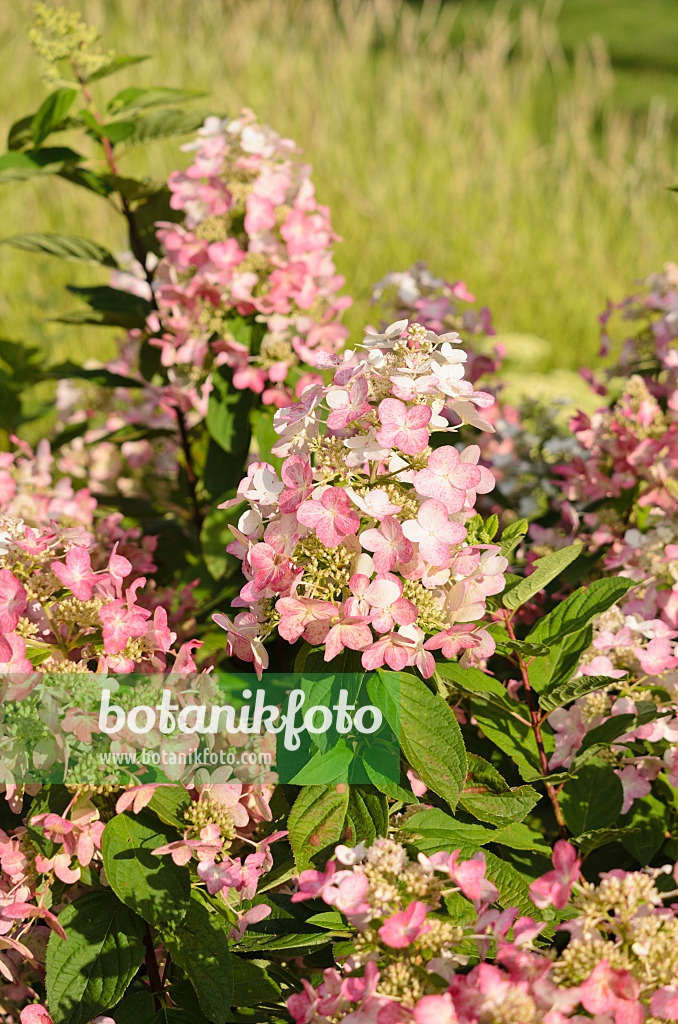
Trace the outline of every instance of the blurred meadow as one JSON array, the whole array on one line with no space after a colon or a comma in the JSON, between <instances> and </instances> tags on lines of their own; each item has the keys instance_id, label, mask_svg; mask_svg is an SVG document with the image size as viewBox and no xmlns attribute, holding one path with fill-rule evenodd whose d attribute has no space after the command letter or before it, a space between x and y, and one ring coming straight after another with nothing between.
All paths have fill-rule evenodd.
<instances>
[{"instance_id":1,"label":"blurred meadow","mask_svg":"<svg viewBox=\"0 0 678 1024\"><path fill-rule=\"evenodd\" d=\"M335 228L345 241L337 247L337 263L356 302L345 318L356 331L372 317L368 303L372 282L421 258L440 276L463 281L491 309L499 332L509 332L518 364L532 372L571 370L596 361L598 316L607 299L620 300L638 280L678 256L678 197L667 189L678 180L675 139L678 104L678 21L673 0L564 0L564 4L363 0L132 0L70 0L66 5L100 29L103 47L119 54L148 53L154 58L100 85L105 96L130 84L159 84L203 90L210 95L196 104L233 116L245 105L282 134L294 138L312 165L318 194L331 207ZM61 290L64 282L87 283L97 273L0 247L0 320L4 336L40 343L53 358L107 357L114 351L111 330L51 324L44 319L75 305ZM5 185L0 193L0 236L31 230L68 231L94 237L118 253L127 247L120 221L102 216L101 200L51 177L45 181ZM25 0L5 0L0 9L0 56L7 83L0 134L16 119L37 109L45 94L38 61L25 38L31 11ZM130 168L157 178L188 161L176 138L128 156ZM546 382L558 392L558 374Z\"/></svg>"}]
</instances>

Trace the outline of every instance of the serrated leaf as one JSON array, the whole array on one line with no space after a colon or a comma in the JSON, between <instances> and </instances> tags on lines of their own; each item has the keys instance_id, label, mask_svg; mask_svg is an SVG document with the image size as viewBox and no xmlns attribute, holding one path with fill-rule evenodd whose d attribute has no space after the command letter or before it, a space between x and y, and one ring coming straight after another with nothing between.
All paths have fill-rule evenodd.
<instances>
[{"instance_id":1,"label":"serrated leaf","mask_svg":"<svg viewBox=\"0 0 678 1024\"><path fill-rule=\"evenodd\" d=\"M60 125L75 99L77 95L77 90L72 88L59 88L45 99L32 120L31 131L33 143L37 148L54 129Z\"/></svg>"},{"instance_id":2,"label":"serrated leaf","mask_svg":"<svg viewBox=\"0 0 678 1024\"><path fill-rule=\"evenodd\" d=\"M117 57L103 67L92 73L86 77L85 81L88 82L102 79L127 68L145 61L149 59L149 55L140 55L138 56L123 56Z\"/></svg>"},{"instance_id":3,"label":"serrated leaf","mask_svg":"<svg viewBox=\"0 0 678 1024\"><path fill-rule=\"evenodd\" d=\"M505 685L498 680L476 668L472 667L463 668L456 662L443 662L436 665L436 673L445 680L451 680L455 688L465 693L481 695L485 699L504 708L515 709L515 703L508 695Z\"/></svg>"},{"instance_id":4,"label":"serrated leaf","mask_svg":"<svg viewBox=\"0 0 678 1024\"><path fill-rule=\"evenodd\" d=\"M619 778L610 766L603 764L587 764L577 771L577 777L565 783L559 794L559 801L567 827L574 836L608 827L614 824L621 812L623 801L623 787Z\"/></svg>"},{"instance_id":5,"label":"serrated leaf","mask_svg":"<svg viewBox=\"0 0 678 1024\"><path fill-rule=\"evenodd\" d=\"M624 818L625 823L620 840L627 851L643 866L648 865L663 846L669 824L669 812L665 802L651 793L640 799L634 801L631 811Z\"/></svg>"},{"instance_id":6,"label":"serrated leaf","mask_svg":"<svg viewBox=\"0 0 678 1024\"><path fill-rule=\"evenodd\" d=\"M577 558L583 549L583 544L577 543L566 548L560 549L534 562L534 571L519 584L503 596L503 606L510 610L515 610L533 597L559 576L561 572Z\"/></svg>"},{"instance_id":7,"label":"serrated leaf","mask_svg":"<svg viewBox=\"0 0 678 1024\"><path fill-rule=\"evenodd\" d=\"M58 147L50 148L44 147L39 150L32 150L24 152L14 151L0 156L0 183L27 180L33 177L60 173L67 166L75 167L83 158L79 153L65 147Z\"/></svg>"},{"instance_id":8,"label":"serrated leaf","mask_svg":"<svg viewBox=\"0 0 678 1024\"><path fill-rule=\"evenodd\" d=\"M120 814L109 820L102 837L102 852L107 879L119 899L137 913L146 921L159 927L172 922L179 923L185 916L190 903L190 886L189 875L185 868L175 865L170 856L155 856L153 850L177 839L177 833L151 816Z\"/></svg>"},{"instance_id":9,"label":"serrated leaf","mask_svg":"<svg viewBox=\"0 0 678 1024\"><path fill-rule=\"evenodd\" d=\"M508 710L474 698L470 705L471 712L483 734L497 747L511 758L517 766L523 779L527 782L536 781L541 778L541 765L539 753L533 731L529 723L529 710L523 705L514 702L515 714ZM545 724L542 728L542 737L547 755L551 753L554 745L553 736ZM514 715L519 713L524 722Z\"/></svg>"},{"instance_id":10,"label":"serrated leaf","mask_svg":"<svg viewBox=\"0 0 678 1024\"><path fill-rule=\"evenodd\" d=\"M185 972L193 987L202 1012L214 1024L224 1024L229 1019L233 993L233 977L228 935L231 927L219 913L210 911L197 894L192 892L184 921L162 928L163 942L176 964Z\"/></svg>"},{"instance_id":11,"label":"serrated leaf","mask_svg":"<svg viewBox=\"0 0 678 1024\"><path fill-rule=\"evenodd\" d=\"M233 974L233 991L232 1000L234 1006L256 1006L262 1003L275 1002L280 999L280 989L270 976L265 968L241 957L234 955L231 959Z\"/></svg>"},{"instance_id":12,"label":"serrated leaf","mask_svg":"<svg viewBox=\"0 0 678 1024\"><path fill-rule=\"evenodd\" d=\"M505 527L500 541L501 555L509 559L512 553L526 535L529 526L528 519L521 519Z\"/></svg>"},{"instance_id":13,"label":"serrated leaf","mask_svg":"<svg viewBox=\"0 0 678 1024\"><path fill-rule=\"evenodd\" d=\"M298 871L302 871L311 865L313 857L327 847L339 843L344 833L349 797L349 787L345 783L334 786L309 786L303 787L291 809L287 825L289 832L289 837Z\"/></svg>"},{"instance_id":14,"label":"serrated leaf","mask_svg":"<svg viewBox=\"0 0 678 1024\"><path fill-rule=\"evenodd\" d=\"M581 630L596 616L606 611L620 600L636 584L632 581L621 577L614 577L594 581L587 587L578 589L543 618L539 620L528 636L528 641L551 645L564 636Z\"/></svg>"},{"instance_id":15,"label":"serrated leaf","mask_svg":"<svg viewBox=\"0 0 678 1024\"><path fill-rule=\"evenodd\" d=\"M454 811L466 777L467 767L465 747L457 719L447 703L438 694L434 694L420 677L404 672L398 673L379 671L378 675L388 689L399 695L399 722L389 720L387 710L378 705L397 736L399 723L401 748L407 760L430 789L444 799Z\"/></svg>"},{"instance_id":16,"label":"serrated leaf","mask_svg":"<svg viewBox=\"0 0 678 1024\"><path fill-rule=\"evenodd\" d=\"M121 91L108 102L107 109L110 113L116 114L123 111L146 109L161 105L176 103L184 103L199 98L206 97L207 93L199 91L164 87L148 88L143 88L132 86Z\"/></svg>"},{"instance_id":17,"label":"serrated leaf","mask_svg":"<svg viewBox=\"0 0 678 1024\"><path fill-rule=\"evenodd\" d=\"M166 108L142 115L135 119L134 126L134 133L126 140L129 148L165 138L192 133L202 126L209 113L205 110L189 112L171 108Z\"/></svg>"},{"instance_id":18,"label":"serrated leaf","mask_svg":"<svg viewBox=\"0 0 678 1024\"><path fill-rule=\"evenodd\" d=\"M539 703L544 712L548 713L577 699L588 694L602 690L612 682L616 684L625 680L612 679L608 676L590 676L584 675L553 687L549 687L539 695Z\"/></svg>"},{"instance_id":19,"label":"serrated leaf","mask_svg":"<svg viewBox=\"0 0 678 1024\"><path fill-rule=\"evenodd\" d=\"M247 423L254 399L252 391L236 389L229 380L220 373L215 373L213 379L214 386L209 398L206 425L210 435L223 451L230 454L239 454L249 449L250 439ZM222 490L232 482L225 479L222 486Z\"/></svg>"},{"instance_id":20,"label":"serrated leaf","mask_svg":"<svg viewBox=\"0 0 678 1024\"><path fill-rule=\"evenodd\" d=\"M179 784L170 786L158 786L154 791L153 796L148 806L149 810L153 811L162 822L183 831L186 827L186 819L183 813L190 808L192 801L185 788Z\"/></svg>"},{"instance_id":21,"label":"serrated leaf","mask_svg":"<svg viewBox=\"0 0 678 1024\"><path fill-rule=\"evenodd\" d=\"M31 232L18 234L1 240L0 244L27 251L55 256L66 260L106 266L116 268L118 263L108 250L94 242L77 236L47 233Z\"/></svg>"},{"instance_id":22,"label":"serrated leaf","mask_svg":"<svg viewBox=\"0 0 678 1024\"><path fill-rule=\"evenodd\" d=\"M41 375L43 379L55 379L59 380L64 378L85 379L104 387L121 388L119 387L135 388L144 387L143 382L113 372L103 367L85 368L70 362L66 362L57 366L51 367Z\"/></svg>"},{"instance_id":23,"label":"serrated leaf","mask_svg":"<svg viewBox=\"0 0 678 1024\"><path fill-rule=\"evenodd\" d=\"M358 785L351 785L350 790L346 821L346 834L345 841L347 846L354 846L361 842L368 846L378 837L385 836L388 831L388 805L385 797L377 790L370 786Z\"/></svg>"},{"instance_id":24,"label":"serrated leaf","mask_svg":"<svg viewBox=\"0 0 678 1024\"><path fill-rule=\"evenodd\" d=\"M122 997L144 958L145 922L120 902L111 890L100 889L84 894L63 909L58 918L67 935L66 942L52 931L47 948L46 985L51 1017L56 1024L83 1024L104 1011L111 1009Z\"/></svg>"},{"instance_id":25,"label":"serrated leaf","mask_svg":"<svg viewBox=\"0 0 678 1024\"><path fill-rule=\"evenodd\" d=\"M511 788L496 769L487 761L475 754L467 754L469 771L464 789L460 797L461 806L479 820L500 826L521 821L541 799L541 795L531 786Z\"/></svg>"},{"instance_id":26,"label":"serrated leaf","mask_svg":"<svg viewBox=\"0 0 678 1024\"><path fill-rule=\"evenodd\" d=\"M317 750L309 762L305 765L289 780L290 784L299 785L310 785L314 784L331 785L342 783L348 783L350 776L350 769L354 759L354 751L347 743L345 739L341 739L338 743L329 750Z\"/></svg>"}]
</instances>

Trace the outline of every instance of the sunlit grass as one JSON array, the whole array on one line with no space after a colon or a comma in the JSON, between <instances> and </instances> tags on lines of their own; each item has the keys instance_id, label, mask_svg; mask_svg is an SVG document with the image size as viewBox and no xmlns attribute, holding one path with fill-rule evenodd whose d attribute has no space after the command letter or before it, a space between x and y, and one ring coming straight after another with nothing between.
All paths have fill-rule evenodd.
<instances>
[{"instance_id":1,"label":"sunlit grass","mask_svg":"<svg viewBox=\"0 0 678 1024\"><path fill-rule=\"evenodd\" d=\"M492 310L499 330L537 334L548 341L550 353L537 368L578 366L592 359L597 347L597 315L608 298L621 298L634 282L677 255L678 204L666 187L674 182L672 134L660 99L652 103L643 119L623 113L611 102L612 74L600 44L580 50L573 68L566 63L553 22L527 7L512 24L503 10L478 17L462 46L450 47L458 7L425 2L420 13L396 0L338 0L339 24L331 0L148 0L90 0L78 6L102 31L105 46L123 53L151 52L155 59L107 84L164 84L209 90L214 111L233 114L245 105L305 150L322 201L330 204L336 229L345 238L336 260L356 301L346 319L356 329L369 319L369 286L387 272L424 258L436 273L465 282ZM6 334L39 340L59 357L110 352L110 333L43 323L43 317L76 304L58 291L65 280L90 280L86 271L0 249L0 313ZM72 230L108 243L117 251L126 247L119 225L100 208L105 204L72 187L46 183L6 186L0 194L0 234L23 230ZM22 0L7 0L0 12L1 57L7 83L3 112L6 124L37 106L43 94L36 61L22 35L28 10ZM129 167L161 176L186 160L177 140L131 156Z\"/></svg>"}]
</instances>

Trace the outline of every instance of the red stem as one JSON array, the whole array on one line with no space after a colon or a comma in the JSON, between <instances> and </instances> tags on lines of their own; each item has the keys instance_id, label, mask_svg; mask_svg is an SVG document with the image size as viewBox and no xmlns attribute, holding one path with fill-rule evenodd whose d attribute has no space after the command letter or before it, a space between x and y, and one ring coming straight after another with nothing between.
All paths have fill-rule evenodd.
<instances>
[{"instance_id":1,"label":"red stem","mask_svg":"<svg viewBox=\"0 0 678 1024\"><path fill-rule=\"evenodd\" d=\"M530 684L528 670L523 658L518 652L518 662L520 669L531 720L531 725L535 738L541 766L542 775L546 776L549 772L548 765L548 760L545 752L541 730L541 722L534 693ZM560 809L557 792L554 787L545 782L546 791L553 808L555 816L561 835L566 836L567 830L561 808ZM512 640L517 641L511 620L511 613L506 610L505 621L508 634Z\"/></svg>"}]
</instances>

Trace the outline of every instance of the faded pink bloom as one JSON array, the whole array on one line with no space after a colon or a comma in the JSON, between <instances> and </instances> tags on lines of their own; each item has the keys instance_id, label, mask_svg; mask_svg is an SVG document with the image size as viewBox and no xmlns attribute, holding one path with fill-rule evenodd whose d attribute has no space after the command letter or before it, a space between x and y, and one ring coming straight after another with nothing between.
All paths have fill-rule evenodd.
<instances>
[{"instance_id":1,"label":"faded pink bloom","mask_svg":"<svg viewBox=\"0 0 678 1024\"><path fill-rule=\"evenodd\" d=\"M662 986L653 993L650 1002L650 1011L653 1017L657 1017L663 1020L678 1020L678 986Z\"/></svg>"},{"instance_id":2,"label":"faded pink bloom","mask_svg":"<svg viewBox=\"0 0 678 1024\"><path fill-rule=\"evenodd\" d=\"M324 888L322 895L323 900L329 905L334 906L349 918L367 913L370 908L365 899L369 886L369 881L364 874L349 871L335 873L330 885Z\"/></svg>"},{"instance_id":3,"label":"faded pink bloom","mask_svg":"<svg viewBox=\"0 0 678 1024\"><path fill-rule=\"evenodd\" d=\"M607 960L601 960L596 966L587 980L580 987L580 1000L585 1009L593 1014L606 1013L613 1015L615 1024L642 1024L645 1018L645 1012L638 1000L640 989L639 983L629 971L612 968Z\"/></svg>"},{"instance_id":4,"label":"faded pink bloom","mask_svg":"<svg viewBox=\"0 0 678 1024\"><path fill-rule=\"evenodd\" d=\"M395 623L401 626L406 626L415 622L418 615L418 610L412 602L402 597L403 585L400 578L389 572L375 578L364 591L364 597L372 608L371 622L377 632L382 633L390 631Z\"/></svg>"},{"instance_id":5,"label":"faded pink bloom","mask_svg":"<svg viewBox=\"0 0 678 1024\"><path fill-rule=\"evenodd\" d=\"M374 552L373 559L375 567L379 573L389 573L399 562L408 563L413 557L412 543L404 536L400 523L392 516L387 516L382 519L379 529L368 529L361 534L359 539L363 547L370 551Z\"/></svg>"},{"instance_id":6,"label":"faded pink bloom","mask_svg":"<svg viewBox=\"0 0 678 1024\"><path fill-rule=\"evenodd\" d=\"M7 634L15 630L20 618L27 606L27 595L24 588L9 569L0 569L0 632Z\"/></svg>"},{"instance_id":7,"label":"faded pink bloom","mask_svg":"<svg viewBox=\"0 0 678 1024\"><path fill-rule=\"evenodd\" d=\"M298 878L298 891L292 895L291 902L299 902L303 900L323 896L325 888L330 885L336 870L336 866L334 861L330 861L327 866L327 870L323 872L313 869L302 871Z\"/></svg>"},{"instance_id":8,"label":"faded pink bloom","mask_svg":"<svg viewBox=\"0 0 678 1024\"><path fill-rule=\"evenodd\" d=\"M334 658L346 647L355 651L365 650L372 642L372 634L368 621L355 617L346 617L331 627L325 638L326 649L324 656L324 661L330 661Z\"/></svg>"},{"instance_id":9,"label":"faded pink bloom","mask_svg":"<svg viewBox=\"0 0 678 1024\"><path fill-rule=\"evenodd\" d=\"M368 384L365 377L360 377L352 385L349 391L342 388L332 389L327 393L327 402L332 410L329 415L327 421L328 427L333 430L343 429L353 422L371 411L371 406L367 400L368 390Z\"/></svg>"},{"instance_id":10,"label":"faded pink bloom","mask_svg":"<svg viewBox=\"0 0 678 1024\"><path fill-rule=\"evenodd\" d=\"M309 496L313 489L313 473L309 459L296 455L292 455L282 464L281 477L286 489L280 494L279 505L280 511L284 514L296 512L299 507Z\"/></svg>"},{"instance_id":11,"label":"faded pink bloom","mask_svg":"<svg viewBox=\"0 0 678 1024\"><path fill-rule=\"evenodd\" d=\"M377 441L385 447L397 449L411 455L419 454L425 450L428 444L429 434L427 427L431 419L432 411L428 405L416 405L408 409L404 403L395 398L386 398L379 404L378 413L382 426L377 435Z\"/></svg>"},{"instance_id":12,"label":"faded pink bloom","mask_svg":"<svg viewBox=\"0 0 678 1024\"><path fill-rule=\"evenodd\" d=\"M413 644L406 638L397 633L392 632L382 637L362 654L362 664L365 669L370 671L380 667L385 663L394 671L400 671L407 665Z\"/></svg>"},{"instance_id":13,"label":"faded pink bloom","mask_svg":"<svg viewBox=\"0 0 678 1024\"><path fill-rule=\"evenodd\" d=\"M557 909L564 909L568 902L573 884L578 877L581 866L581 860L577 858L576 850L567 840L558 840L554 846L552 858L555 870L546 873L530 885L530 896L534 905L542 909L552 905Z\"/></svg>"},{"instance_id":14,"label":"faded pink bloom","mask_svg":"<svg viewBox=\"0 0 678 1024\"><path fill-rule=\"evenodd\" d=\"M404 535L411 541L418 543L420 553L427 562L436 566L448 566L450 559L449 545L462 543L467 534L466 528L458 523L449 521L449 516L445 504L432 498L422 504L417 514L417 519L404 522L402 528Z\"/></svg>"},{"instance_id":15,"label":"faded pink bloom","mask_svg":"<svg viewBox=\"0 0 678 1024\"><path fill-rule=\"evenodd\" d=\"M340 487L330 487L323 492L320 501L313 499L302 503L296 512L300 523L315 530L321 542L328 548L338 547L345 537L356 533L360 525L360 518L352 508L349 498Z\"/></svg>"},{"instance_id":16,"label":"faded pink bloom","mask_svg":"<svg viewBox=\"0 0 678 1024\"><path fill-rule=\"evenodd\" d=\"M33 1004L24 1008L20 1014L20 1020L21 1024L53 1024L52 1018L46 1009L40 1004Z\"/></svg>"},{"instance_id":17,"label":"faded pink bloom","mask_svg":"<svg viewBox=\"0 0 678 1024\"><path fill-rule=\"evenodd\" d=\"M458 1019L455 1010L451 995L447 993L440 995L431 995L420 998L413 1010L415 1024L457 1024Z\"/></svg>"},{"instance_id":18,"label":"faded pink bloom","mask_svg":"<svg viewBox=\"0 0 678 1024\"><path fill-rule=\"evenodd\" d=\"M379 929L379 935L386 944L393 948L405 948L426 932L430 931L431 926L426 923L426 916L429 908L420 901L413 901L405 910L392 915L386 919L384 923Z\"/></svg>"},{"instance_id":19,"label":"faded pink bloom","mask_svg":"<svg viewBox=\"0 0 678 1024\"><path fill-rule=\"evenodd\" d=\"M416 472L414 479L414 487L420 495L436 499L442 502L450 513L459 512L463 507L469 490L477 487L481 483L482 475L477 467L461 461L459 452L453 446L443 446L433 451L429 459L427 468Z\"/></svg>"},{"instance_id":20,"label":"faded pink bloom","mask_svg":"<svg viewBox=\"0 0 678 1024\"><path fill-rule=\"evenodd\" d=\"M77 599L85 601L91 598L93 585L98 581L97 574L91 570L91 560L89 551L85 548L79 547L72 547L66 555L66 563L55 561L51 563L52 570L64 586L68 587Z\"/></svg>"}]
</instances>

